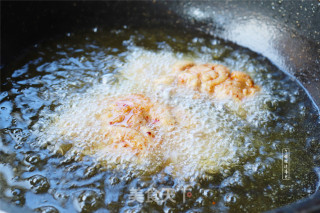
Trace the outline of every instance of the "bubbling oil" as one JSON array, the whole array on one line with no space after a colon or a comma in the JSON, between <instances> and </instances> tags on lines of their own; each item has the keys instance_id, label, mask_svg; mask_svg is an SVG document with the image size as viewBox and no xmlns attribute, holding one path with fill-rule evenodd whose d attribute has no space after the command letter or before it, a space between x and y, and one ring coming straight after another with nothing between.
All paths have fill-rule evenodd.
<instances>
[{"instance_id":1,"label":"bubbling oil","mask_svg":"<svg viewBox=\"0 0 320 213\"><path fill-rule=\"evenodd\" d=\"M0 173L1 187L0 197L17 204L41 211L53 209L60 212L91 212L96 210L123 211L144 211L150 209L161 211L181 212L190 210L206 212L217 211L262 211L281 206L313 194L318 188L319 146L319 115L302 89L289 77L270 64L267 59L248 50L216 38L192 33L178 33L170 30L142 29L137 30L124 28L110 31L101 29L91 32L67 35L65 39L49 41L41 44L23 61L10 68L15 71L4 87L8 90L1 93L1 125L3 136L1 148L1 164L16 180L10 182L5 174ZM167 107L177 122L170 130L162 127L155 133L160 139L156 149L151 149L142 155L115 152L106 146L93 146L105 142L102 132L104 125L98 118L104 115L104 109L112 104L112 98L128 96L132 94L140 94L149 98L156 106ZM156 84L156 80L171 73L172 65L182 60L191 60L197 63L215 63L224 65L233 70L239 70L247 73L262 90L240 102L230 99L216 100L205 94L172 85ZM158 190L169 188L175 191L173 198L176 202L168 201L161 205L154 202L131 202L129 194L132 188L140 189L146 198L148 190L154 188ZM290 180L282 180L282 148L290 148ZM182 192L188 186L192 196L186 197Z\"/></svg>"},{"instance_id":2,"label":"bubbling oil","mask_svg":"<svg viewBox=\"0 0 320 213\"><path fill-rule=\"evenodd\" d=\"M55 142L54 147L61 150L66 140L70 141L74 149L83 154L88 153L95 155L108 165L119 165L122 169L127 162L129 167L136 168L148 174L164 169L170 170L176 178L188 178L194 180L200 175L217 172L222 169L233 166L239 162L239 154L245 155L248 149L239 139L239 134L251 128L250 120L255 119L259 127L263 123L270 122L273 117L267 115L270 113L262 100L272 101L271 95L262 92L253 97L248 98L246 107L231 99L224 101L210 99L205 96L198 99L193 98L194 92L181 88L176 88L164 85L155 87L154 81L163 76L169 75L173 65L180 60L171 52L165 51L156 53L136 47L132 47L126 58L127 62L120 70L117 76L113 75L104 76L104 83L93 86L86 94L82 93L62 103L61 115L54 115L56 121L45 129L40 137L40 144L46 141L62 141L61 145ZM107 97L120 96L138 93L157 101L157 105L169 105L178 122L166 133L160 129L156 134L163 139L159 150L150 149L146 155L137 157L134 153L128 153L123 151L119 153L108 149L108 145L104 146L106 138L103 121L99 119L105 113L104 109L112 103L103 100ZM255 109L255 114L246 111L250 107ZM112 77L117 83L111 82ZM200 63L207 63L207 61L200 61ZM117 134L115 131L110 134ZM226 106L230 110L225 110ZM95 150L94 146L99 147Z\"/></svg>"}]
</instances>

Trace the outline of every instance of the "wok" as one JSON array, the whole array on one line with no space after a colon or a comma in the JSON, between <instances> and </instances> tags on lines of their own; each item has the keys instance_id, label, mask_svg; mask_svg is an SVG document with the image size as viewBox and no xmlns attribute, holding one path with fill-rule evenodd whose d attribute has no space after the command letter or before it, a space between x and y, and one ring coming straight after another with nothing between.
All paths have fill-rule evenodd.
<instances>
[{"instance_id":1,"label":"wok","mask_svg":"<svg viewBox=\"0 0 320 213\"><path fill-rule=\"evenodd\" d=\"M280 69L290 75L300 83L313 101L316 107L320 108L320 3L316 1L284 1L280 0L254 1L153 1L99 1L95 2L83 1L51 2L1 2L1 77L2 87L6 87L6 78L12 74L5 66L12 61L19 61L21 57L36 44L48 38L61 35L78 30L96 27L107 27L127 25L141 27L156 26L160 28L165 26L194 31L204 32L230 41L250 49L265 56ZM300 211L313 212L320 211L320 191L309 198L273 211L278 212L285 212ZM22 211L0 200L0 208L10 212L18 212Z\"/></svg>"}]
</instances>

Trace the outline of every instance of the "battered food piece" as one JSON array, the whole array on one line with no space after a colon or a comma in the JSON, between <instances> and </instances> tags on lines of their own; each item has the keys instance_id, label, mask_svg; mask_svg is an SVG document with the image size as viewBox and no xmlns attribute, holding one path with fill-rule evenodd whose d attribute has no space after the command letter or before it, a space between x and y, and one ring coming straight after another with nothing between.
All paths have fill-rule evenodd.
<instances>
[{"instance_id":1,"label":"battered food piece","mask_svg":"<svg viewBox=\"0 0 320 213\"><path fill-rule=\"evenodd\" d=\"M140 94L133 94L125 96L113 98L109 98L108 101L111 104L104 109L102 114L99 118L103 123L101 131L108 145L117 150L133 152L139 154L145 151L149 147L155 146L155 145L162 140L156 135L159 129L168 130L174 127L175 121L174 117L170 113L170 108L163 106L156 102L152 102L148 97ZM97 144L97 146L101 146L101 144Z\"/></svg>"},{"instance_id":2,"label":"battered food piece","mask_svg":"<svg viewBox=\"0 0 320 213\"><path fill-rule=\"evenodd\" d=\"M178 85L182 85L190 88L196 91L203 93L207 93L214 96L215 98L222 99L231 97L234 99L239 101L246 97L253 95L253 94L261 89L256 85L254 83L250 76L244 73L239 71L235 71L231 73L229 69L223 65L215 64L196 64L193 62L187 61L183 61L178 63L173 66L173 72L171 75L160 80L157 82L163 83L170 84L174 82Z\"/></svg>"},{"instance_id":3,"label":"battered food piece","mask_svg":"<svg viewBox=\"0 0 320 213\"><path fill-rule=\"evenodd\" d=\"M163 164L162 160L154 161L157 156L160 159L166 146L172 145L175 135L183 129L187 129L194 128L195 121L191 120L190 115L178 107L173 107L162 103L144 94L126 93L121 93L110 97L110 94L84 97L80 102L63 112L50 127L47 131L59 138L60 142L54 145L57 150L61 153L65 153L69 150L64 151L64 143L72 142L73 150L78 151L83 156L94 156L103 163L113 166L130 163L141 166L146 164L150 164L159 166ZM157 170L154 166L150 171Z\"/></svg>"},{"instance_id":4,"label":"battered food piece","mask_svg":"<svg viewBox=\"0 0 320 213\"><path fill-rule=\"evenodd\" d=\"M254 83L250 76L242 72L238 71L233 71L235 72L232 72L229 78L220 84L215 87L214 92L216 97L219 98L226 98L230 96L237 100L241 100L246 97L253 95L256 92L260 90L260 88L256 85Z\"/></svg>"}]
</instances>

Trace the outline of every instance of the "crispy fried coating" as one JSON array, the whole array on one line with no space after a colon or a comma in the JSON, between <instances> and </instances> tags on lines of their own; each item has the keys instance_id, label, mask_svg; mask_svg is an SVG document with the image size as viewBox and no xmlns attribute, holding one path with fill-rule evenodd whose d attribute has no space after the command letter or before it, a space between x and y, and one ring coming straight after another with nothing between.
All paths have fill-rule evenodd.
<instances>
[{"instance_id":1,"label":"crispy fried coating","mask_svg":"<svg viewBox=\"0 0 320 213\"><path fill-rule=\"evenodd\" d=\"M112 146L116 149L122 149L131 151L137 154L144 152L147 148L156 144L155 140L159 140L156 134L160 128L167 129L174 126L175 122L174 117L170 114L170 110L168 107L160 105L159 103L151 101L148 97L138 94L132 94L122 97L110 98L109 101L110 105L105 108L102 117L100 118L104 123L104 129L103 127L104 136L108 141L108 145Z\"/></svg>"},{"instance_id":2,"label":"crispy fried coating","mask_svg":"<svg viewBox=\"0 0 320 213\"><path fill-rule=\"evenodd\" d=\"M226 67L222 65L216 64L196 64L193 62L186 61L182 61L174 65L172 69L172 74L166 77L159 80L158 83L170 84L174 82L180 86L185 86L190 88L196 91L209 94L218 99L232 98L239 101L247 97L252 95L261 89L256 85L254 83L250 76L240 71L234 71L230 73L230 70Z\"/></svg>"}]
</instances>

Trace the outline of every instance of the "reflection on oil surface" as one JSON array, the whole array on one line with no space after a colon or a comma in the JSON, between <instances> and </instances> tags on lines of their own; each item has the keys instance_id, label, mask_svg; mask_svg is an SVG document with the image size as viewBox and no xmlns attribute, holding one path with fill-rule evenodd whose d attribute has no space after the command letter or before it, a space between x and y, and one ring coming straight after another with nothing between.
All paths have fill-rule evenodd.
<instances>
[{"instance_id":1,"label":"reflection on oil surface","mask_svg":"<svg viewBox=\"0 0 320 213\"><path fill-rule=\"evenodd\" d=\"M65 212L102 212L107 210L111 212L158 211L179 212L191 209L204 212L217 211L262 211L285 205L314 193L319 179L314 169L319 167L319 115L302 89L291 79L273 66L263 57L235 45L208 36L164 30L134 30L125 28L109 31L100 29L90 32L68 35L63 39L42 43L21 62L12 63L13 74L3 85L1 97L0 197L12 203L40 211ZM232 70L239 70L249 75L262 90L250 97L238 102L231 99L217 101L206 94L172 84L157 84L156 80L170 73L173 65L180 60L191 60L198 64L209 63L221 64ZM155 147L145 147L138 138L135 143L122 145L128 152L113 152L100 145L106 140L102 136L117 141L111 133L104 134L113 128L122 133L121 125L129 125L149 142L154 141ZM106 116L113 106L118 110L129 110L127 106L117 109L118 105L133 97L143 108L143 116L150 115L152 119L136 119L144 124L141 128L125 120ZM283 180L283 161L282 151L285 147L290 150L290 180ZM165 119L168 125L152 126L157 119L169 112ZM137 155L136 150L149 150L153 151ZM100 121L109 121L108 125Z\"/></svg>"}]
</instances>

